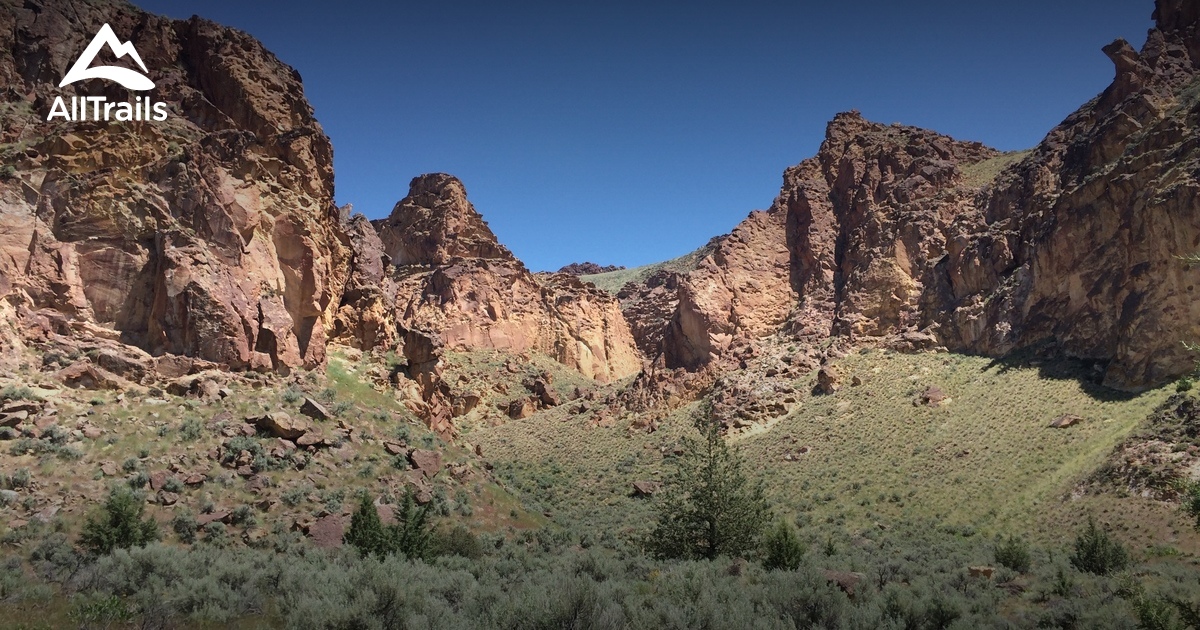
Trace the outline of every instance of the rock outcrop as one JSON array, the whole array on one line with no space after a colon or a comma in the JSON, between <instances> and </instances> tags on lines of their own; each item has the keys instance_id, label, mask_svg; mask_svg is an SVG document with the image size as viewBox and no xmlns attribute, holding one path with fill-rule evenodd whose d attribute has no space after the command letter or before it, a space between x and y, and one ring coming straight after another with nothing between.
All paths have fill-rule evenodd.
<instances>
[{"instance_id":1,"label":"rock outcrop","mask_svg":"<svg viewBox=\"0 0 1200 630\"><path fill-rule=\"evenodd\" d=\"M5 170L0 181L0 293L17 317L30 322L44 312L68 322L64 332L87 338L105 334L155 355L177 354L200 358L237 370L284 371L323 364L328 329L338 304L351 260L333 197L332 148L304 97L299 75L246 34L199 18L177 21L149 14L121 1L0 3L0 98L5 109L0 131ZM58 82L105 23L138 49L156 86L148 92L130 93L114 83L94 79L58 88ZM47 121L54 98L102 94L114 103L145 97L168 104L169 118L160 122Z\"/></svg>"},{"instance_id":2,"label":"rock outcrop","mask_svg":"<svg viewBox=\"0 0 1200 630\"><path fill-rule=\"evenodd\" d=\"M446 174L430 174L413 179L409 195L396 205L390 217L376 223L383 250L393 265L389 280L394 286L394 322L400 328L434 332L449 349L500 349L515 352L538 351L592 378L605 382L638 372L642 361L615 298L568 274L543 274L536 278L507 249L503 248L467 199L462 182Z\"/></svg>"},{"instance_id":3,"label":"rock outcrop","mask_svg":"<svg viewBox=\"0 0 1200 630\"><path fill-rule=\"evenodd\" d=\"M571 263L559 269L557 273L561 273L575 276L592 275L623 270L627 267L615 265L602 266L596 263L590 262L584 262L582 263Z\"/></svg>"}]
</instances>

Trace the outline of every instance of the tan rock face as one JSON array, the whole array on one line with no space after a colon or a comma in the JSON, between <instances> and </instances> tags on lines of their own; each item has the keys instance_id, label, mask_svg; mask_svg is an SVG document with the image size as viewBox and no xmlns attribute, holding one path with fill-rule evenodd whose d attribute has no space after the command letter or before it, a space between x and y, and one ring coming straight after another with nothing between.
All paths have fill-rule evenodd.
<instances>
[{"instance_id":1,"label":"tan rock face","mask_svg":"<svg viewBox=\"0 0 1200 630\"><path fill-rule=\"evenodd\" d=\"M29 312L45 309L112 331L123 341L155 353L187 354L238 369L284 370L323 363L326 338L346 277L350 252L332 200L332 149L304 96L298 75L247 35L198 18L176 21L147 14L124 2L54 2L0 5L0 74L6 111L0 132L14 176L0 180L0 292ZM104 22L110 24L121 39L132 39L157 87L142 95L169 104L168 121L135 123L45 121L55 96L106 95L111 103L132 100L135 95L101 80L56 87L62 76Z\"/></svg>"},{"instance_id":2,"label":"tan rock face","mask_svg":"<svg viewBox=\"0 0 1200 630\"><path fill-rule=\"evenodd\" d=\"M667 367L695 368L726 352L735 338L757 338L774 333L784 324L796 300L790 284L784 213L755 211L716 245L715 251L679 282L677 309L664 334L663 347Z\"/></svg>"},{"instance_id":3,"label":"tan rock face","mask_svg":"<svg viewBox=\"0 0 1200 630\"><path fill-rule=\"evenodd\" d=\"M423 175L413 179L407 196L397 204L388 218L376 224L386 254L391 257L393 263L400 266L417 264L436 265L448 264L455 258L479 258L513 260L512 254L498 242L484 220L469 202L462 182L450 175L438 173Z\"/></svg>"},{"instance_id":4,"label":"tan rock face","mask_svg":"<svg viewBox=\"0 0 1200 630\"><path fill-rule=\"evenodd\" d=\"M409 196L396 205L390 218L377 224L384 248L395 267L387 284L394 299L394 321L399 328L436 332L449 350L500 349L516 352L539 351L596 380L607 381L633 374L641 368L641 359L616 299L568 274L533 275L501 245L467 201L461 181L446 175L426 175L413 179Z\"/></svg>"},{"instance_id":5,"label":"tan rock face","mask_svg":"<svg viewBox=\"0 0 1200 630\"><path fill-rule=\"evenodd\" d=\"M780 195L768 212L751 214L700 268L681 279L677 307L663 338L665 365L694 371L730 354L731 345L780 332L812 341L836 335L847 341L917 348L936 345L997 356L1032 345L1107 364L1105 384L1131 390L1160 384L1193 368L1193 358L1180 342L1200 338L1200 269L1179 260L1200 250L1200 182L1200 101L1195 84L1200 74L1200 13L1193 2L1162 0L1155 11L1158 22L1140 53L1121 40L1104 49L1117 68L1113 85L1069 117L1026 156L1013 156L916 128L870 123L854 112L835 117L817 156L787 170Z\"/></svg>"}]
</instances>

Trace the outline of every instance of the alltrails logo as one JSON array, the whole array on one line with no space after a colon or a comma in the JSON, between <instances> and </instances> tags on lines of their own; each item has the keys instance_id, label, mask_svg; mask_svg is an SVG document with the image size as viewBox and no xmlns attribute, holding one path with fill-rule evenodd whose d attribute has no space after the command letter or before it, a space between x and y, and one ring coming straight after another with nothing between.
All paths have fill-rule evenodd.
<instances>
[{"instance_id":1,"label":"alltrails logo","mask_svg":"<svg viewBox=\"0 0 1200 630\"><path fill-rule=\"evenodd\" d=\"M149 72L131 41L121 42L107 22L102 27L65 76L58 87L64 87L75 82L90 79L103 79L117 82L129 90L143 91L152 89L155 85L148 77L131 69L115 66L104 66L90 67L96 56L106 44L119 59L129 55L144 72ZM57 96L46 121L60 117L69 121L110 121L164 121L168 115L166 103L154 103L149 97L137 98L133 103L123 102L109 102L105 96L71 97L69 108L63 97Z\"/></svg>"}]
</instances>

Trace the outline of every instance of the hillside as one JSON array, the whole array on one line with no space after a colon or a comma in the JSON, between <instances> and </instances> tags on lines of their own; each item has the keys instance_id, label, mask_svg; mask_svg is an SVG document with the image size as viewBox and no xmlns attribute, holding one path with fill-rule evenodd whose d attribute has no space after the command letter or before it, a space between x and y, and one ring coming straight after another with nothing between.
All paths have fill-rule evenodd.
<instances>
[{"instance_id":1,"label":"hillside","mask_svg":"<svg viewBox=\"0 0 1200 630\"><path fill-rule=\"evenodd\" d=\"M202 19L168 20L118 0L0 2L0 157L0 611L0 626L395 628L772 628L1185 627L1200 611L1200 404L1190 340L1200 339L1199 267L1185 263L1200 244L1200 10L1194 2L1157 0L1154 27L1140 52L1121 39L1105 47L1116 79L1027 151L1008 153L913 126L876 124L854 110L835 115L816 154L785 170L775 201L692 253L663 263L580 276L591 262L535 275L499 241L457 177L442 172L414 176L387 217L373 221L333 205L332 147L305 97L299 75L247 34ZM164 124L46 120L39 110L60 95L129 96L101 79L59 87L60 72L103 24L146 53L158 98L174 113ZM662 543L676 531L693 533L675 548Z\"/></svg>"}]
</instances>

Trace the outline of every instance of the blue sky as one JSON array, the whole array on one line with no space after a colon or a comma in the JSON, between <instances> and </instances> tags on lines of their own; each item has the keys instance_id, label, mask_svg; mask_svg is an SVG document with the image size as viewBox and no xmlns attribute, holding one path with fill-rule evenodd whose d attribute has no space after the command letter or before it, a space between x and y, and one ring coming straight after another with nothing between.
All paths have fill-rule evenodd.
<instances>
[{"instance_id":1,"label":"blue sky","mask_svg":"<svg viewBox=\"0 0 1200 630\"><path fill-rule=\"evenodd\" d=\"M841 110L858 109L870 120L918 125L1007 150L1031 147L1065 116L1109 85L1114 68L1099 48L1120 36L1141 47L1154 5L1150 0L1013 0L991 3L932 1L673 3L564 0L552 3L444 2L312 2L305 0L133 0L147 10L180 18L196 14L248 31L302 74L308 98L335 147L336 199L375 219L387 215L414 175L441 170L458 176L500 239L534 270L553 269L575 260L634 266L682 255L735 226L750 210L768 207L779 190L783 169L816 153L828 119Z\"/></svg>"}]
</instances>

